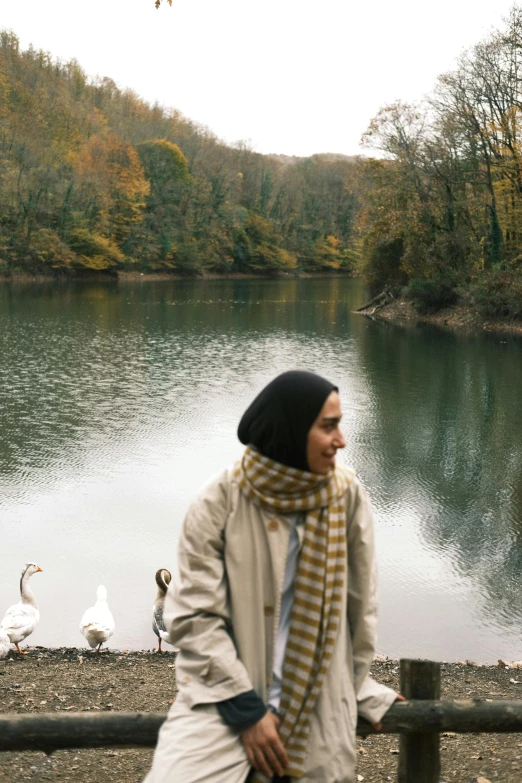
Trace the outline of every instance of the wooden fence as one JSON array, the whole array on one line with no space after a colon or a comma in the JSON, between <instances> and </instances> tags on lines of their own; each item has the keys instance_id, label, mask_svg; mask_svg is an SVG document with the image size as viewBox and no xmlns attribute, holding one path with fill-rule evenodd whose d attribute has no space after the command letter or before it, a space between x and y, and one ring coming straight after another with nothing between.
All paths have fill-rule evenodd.
<instances>
[{"instance_id":1,"label":"wooden fence","mask_svg":"<svg viewBox=\"0 0 522 783\"><path fill-rule=\"evenodd\" d=\"M522 701L488 701L482 700L440 701L440 664L428 661L400 660L401 679L400 690L408 701L395 703L383 718L380 733L400 733L398 783L440 783L440 733L450 731L459 733L480 732L489 733L522 732ZM108 712L93 714L79 713L57 714L22 714L0 715L0 751L16 751L39 750L49 753L66 748L125 747L150 747L155 746L159 729L165 718L165 714ZM371 725L363 721L359 721L357 733L364 736L375 732Z\"/></svg>"}]
</instances>

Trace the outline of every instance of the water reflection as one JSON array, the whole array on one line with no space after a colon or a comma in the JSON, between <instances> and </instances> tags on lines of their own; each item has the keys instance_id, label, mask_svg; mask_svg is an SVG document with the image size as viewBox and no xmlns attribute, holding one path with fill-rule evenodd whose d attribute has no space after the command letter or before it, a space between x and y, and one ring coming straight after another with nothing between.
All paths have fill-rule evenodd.
<instances>
[{"instance_id":1,"label":"water reflection","mask_svg":"<svg viewBox=\"0 0 522 783\"><path fill-rule=\"evenodd\" d=\"M367 419L369 441L379 446L380 460L366 459L364 469L370 484L382 484L380 500L384 511L395 503L415 511L416 531L421 535L423 544L450 562L462 577L470 579L479 594L467 610L471 616L482 600L480 621L502 635L501 629L513 629L513 641L517 648L522 611L522 438L519 424L522 404L518 390L521 379L521 342L517 339L486 335L454 335L427 328L399 330L376 324L374 329L361 335L362 371L367 375L372 389L372 413ZM491 660L502 644L501 640L488 642L488 654ZM470 658L478 653L469 649Z\"/></svg>"},{"instance_id":2,"label":"water reflection","mask_svg":"<svg viewBox=\"0 0 522 783\"><path fill-rule=\"evenodd\" d=\"M28 558L41 560L45 571L36 587L42 607L42 622L31 640L45 644L81 644L76 625L97 583L105 582L117 621L114 645L142 647L154 644L148 630L155 569L172 567L178 531L186 506L200 484L241 452L234 433L240 414L259 388L277 372L296 366L317 370L340 383L345 411L346 456L369 486L376 510L381 576L381 650L390 654L494 660L498 657L519 658L518 628L522 619L521 586L522 439L520 431L522 365L519 340L492 336L453 335L430 329L396 329L351 314L365 296L359 281L330 279L266 281L224 280L163 283L0 287L0 508L3 536L0 576L0 610L15 598L19 568Z\"/></svg>"}]
</instances>

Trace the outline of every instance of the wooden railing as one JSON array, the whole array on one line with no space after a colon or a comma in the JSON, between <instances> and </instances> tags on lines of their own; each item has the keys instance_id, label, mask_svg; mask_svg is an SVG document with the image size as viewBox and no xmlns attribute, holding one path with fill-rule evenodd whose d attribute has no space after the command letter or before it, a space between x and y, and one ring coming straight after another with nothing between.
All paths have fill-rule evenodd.
<instances>
[{"instance_id":1,"label":"wooden railing","mask_svg":"<svg viewBox=\"0 0 522 783\"><path fill-rule=\"evenodd\" d=\"M428 661L401 660L400 667L401 675L400 690L408 701L395 703L383 718L380 733L400 733L398 783L440 783L440 733L450 731L458 733L481 732L487 733L522 732L522 701L486 701L482 700L440 701L440 664ZM16 751L39 750L47 753L66 748L125 747L153 747L156 743L159 729L166 718L165 714L108 712L93 714L80 713L24 715L20 714L0 715L0 751ZM371 725L359 720L357 733L364 736L375 732Z\"/></svg>"}]
</instances>

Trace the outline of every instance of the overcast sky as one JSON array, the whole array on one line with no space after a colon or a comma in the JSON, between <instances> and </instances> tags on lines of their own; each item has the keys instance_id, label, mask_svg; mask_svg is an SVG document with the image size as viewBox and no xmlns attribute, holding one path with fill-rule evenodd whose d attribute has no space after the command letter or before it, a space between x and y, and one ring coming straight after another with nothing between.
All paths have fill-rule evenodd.
<instances>
[{"instance_id":1,"label":"overcast sky","mask_svg":"<svg viewBox=\"0 0 522 783\"><path fill-rule=\"evenodd\" d=\"M321 152L360 153L359 138L380 107L397 99L417 100L430 91L437 75L453 67L460 52L481 39L507 15L513 0L440 0L424 4L418 0L378 0L355 3L348 0L324 0L312 3L307 0L174 0L171 8L165 0L157 11L152 0L90 0L81 3L68 0L0 0L0 27L14 30L25 49L30 43L64 60L76 58L89 76L111 76L120 87L130 87L146 100L177 108L188 117L207 126L226 142L247 141L257 152L308 155Z\"/></svg>"}]
</instances>

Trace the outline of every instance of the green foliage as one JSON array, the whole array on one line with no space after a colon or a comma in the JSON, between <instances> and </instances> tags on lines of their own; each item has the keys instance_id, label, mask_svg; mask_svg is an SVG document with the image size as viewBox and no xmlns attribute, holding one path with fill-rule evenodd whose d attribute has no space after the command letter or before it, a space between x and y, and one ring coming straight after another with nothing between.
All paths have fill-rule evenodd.
<instances>
[{"instance_id":1,"label":"green foliage","mask_svg":"<svg viewBox=\"0 0 522 783\"><path fill-rule=\"evenodd\" d=\"M513 319L522 319L522 269L516 268L490 270L483 273L475 282L472 289L475 301L481 313L487 317L503 317Z\"/></svg>"},{"instance_id":2,"label":"green foliage","mask_svg":"<svg viewBox=\"0 0 522 783\"><path fill-rule=\"evenodd\" d=\"M473 280L475 297L484 314L519 317L519 272L522 268L522 112L519 86L522 79L522 8L514 6L502 29L493 32L460 58L454 70L439 77L433 96L418 107L399 102L383 108L372 121L363 141L383 153L386 158L361 162L362 206L355 228L363 243L364 255L362 267L374 289L396 284L401 273L409 283L408 289L419 310L429 312L453 302L456 290L469 291Z\"/></svg>"},{"instance_id":3,"label":"green foliage","mask_svg":"<svg viewBox=\"0 0 522 783\"><path fill-rule=\"evenodd\" d=\"M165 139L155 139L150 141L137 143L136 148L147 177L151 182L152 187L164 189L167 184L171 186L180 181L185 182L191 181L187 160L179 146Z\"/></svg>"},{"instance_id":4,"label":"green foliage","mask_svg":"<svg viewBox=\"0 0 522 783\"><path fill-rule=\"evenodd\" d=\"M388 239L384 238L373 242L367 251L362 267L363 272L371 293L374 295L383 290L386 285L395 289L400 288L407 282L407 276L401 266L404 252L404 241L401 237Z\"/></svg>"},{"instance_id":5,"label":"green foliage","mask_svg":"<svg viewBox=\"0 0 522 783\"><path fill-rule=\"evenodd\" d=\"M148 105L129 90L121 91L110 77L89 81L78 63L53 61L46 52L21 51L16 35L0 31L0 255L3 261L0 271L97 272L111 272L132 265L134 269L188 274L244 272L270 275L297 269L349 270L354 262L354 221L360 204L355 162L342 156L317 156L307 159L260 155L241 145L229 147L175 111Z\"/></svg>"},{"instance_id":6,"label":"green foliage","mask_svg":"<svg viewBox=\"0 0 522 783\"><path fill-rule=\"evenodd\" d=\"M194 180L189 172L187 160L178 145L164 139L156 139L138 143L136 147L145 175L149 182L150 190L146 200L139 247L134 248L142 261L150 271L169 270L180 273L193 274L201 269L203 260L199 252L195 253L191 242L194 238L185 218L184 209Z\"/></svg>"},{"instance_id":7,"label":"green foliage","mask_svg":"<svg viewBox=\"0 0 522 783\"><path fill-rule=\"evenodd\" d=\"M352 271L355 266L354 260L359 257L354 249L343 247L341 240L334 235L330 235L325 238L322 237L315 242L306 260L305 268L316 271L330 271L335 270Z\"/></svg>"},{"instance_id":8,"label":"green foliage","mask_svg":"<svg viewBox=\"0 0 522 783\"><path fill-rule=\"evenodd\" d=\"M268 220L259 215L251 214L246 219L242 229L238 234L234 250L239 264L242 270L259 273L273 273L277 271L291 270L296 268L297 264L296 256L278 245L279 239L276 229Z\"/></svg>"},{"instance_id":9,"label":"green foliage","mask_svg":"<svg viewBox=\"0 0 522 783\"><path fill-rule=\"evenodd\" d=\"M35 268L44 271L48 271L51 269L70 269L78 260L75 253L60 238L53 230L47 229L39 229L32 236L30 242L29 253L34 260Z\"/></svg>"},{"instance_id":10,"label":"green foliage","mask_svg":"<svg viewBox=\"0 0 522 783\"><path fill-rule=\"evenodd\" d=\"M416 310L421 314L427 314L436 312L443 308L451 306L457 302L459 297L456 288L456 281L440 276L434 278L422 280L411 280L408 285L406 295L411 301Z\"/></svg>"},{"instance_id":11,"label":"green foliage","mask_svg":"<svg viewBox=\"0 0 522 783\"><path fill-rule=\"evenodd\" d=\"M490 228L489 233L486 237L485 242L485 268L497 267L501 263L502 257L501 252L503 236L500 224L498 218L496 204L492 204L489 209L490 213Z\"/></svg>"},{"instance_id":12,"label":"green foliage","mask_svg":"<svg viewBox=\"0 0 522 783\"><path fill-rule=\"evenodd\" d=\"M174 260L174 267L177 272L191 276L196 274L201 270L203 261L198 244L194 238L190 238L179 246L179 248L175 249L173 254Z\"/></svg>"}]
</instances>

